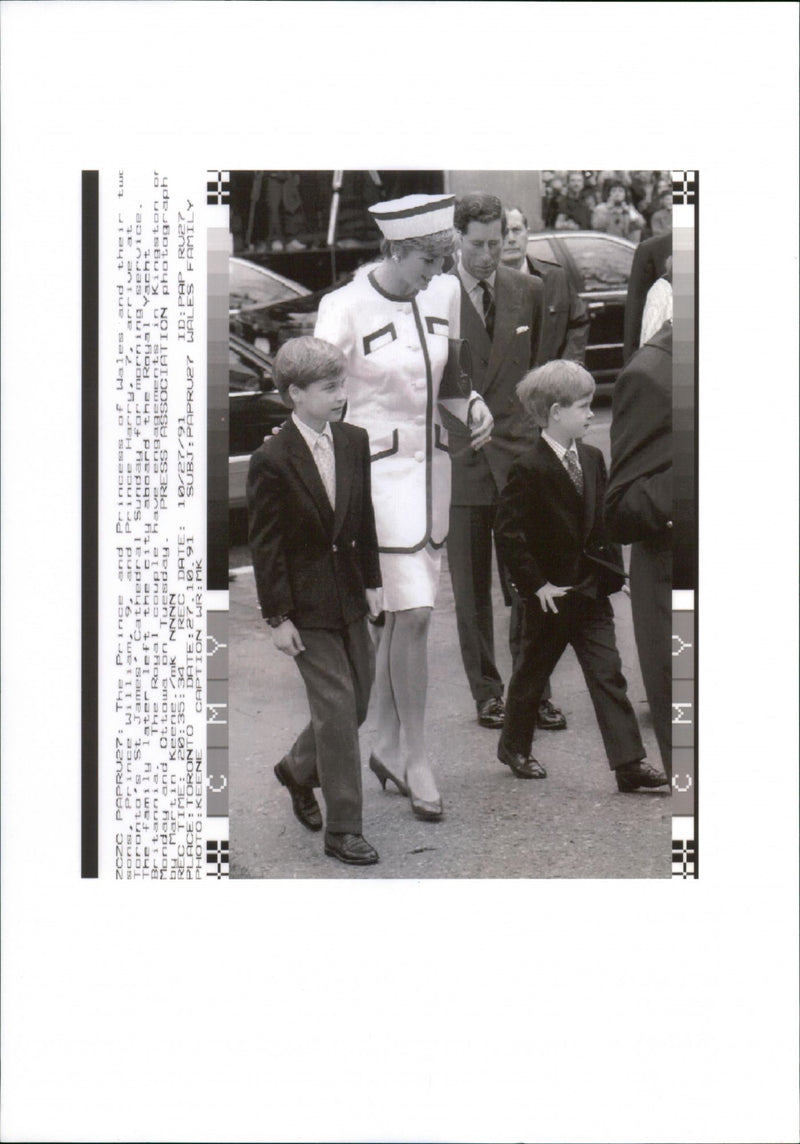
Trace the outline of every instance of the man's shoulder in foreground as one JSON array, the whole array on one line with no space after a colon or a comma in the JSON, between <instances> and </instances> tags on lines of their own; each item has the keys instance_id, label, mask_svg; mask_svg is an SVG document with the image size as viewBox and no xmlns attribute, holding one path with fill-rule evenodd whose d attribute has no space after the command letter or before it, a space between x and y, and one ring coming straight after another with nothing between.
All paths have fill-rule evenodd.
<instances>
[{"instance_id":1,"label":"man's shoulder in foreground","mask_svg":"<svg viewBox=\"0 0 800 1144\"><path fill-rule=\"evenodd\" d=\"M532 270L540 274L546 275L556 272L566 275L565 269L559 263L530 255L526 255L527 261Z\"/></svg>"},{"instance_id":2,"label":"man's shoulder in foreground","mask_svg":"<svg viewBox=\"0 0 800 1144\"><path fill-rule=\"evenodd\" d=\"M536 293L540 286L539 281L530 275L500 264L496 272L498 286L503 286L514 291Z\"/></svg>"}]
</instances>

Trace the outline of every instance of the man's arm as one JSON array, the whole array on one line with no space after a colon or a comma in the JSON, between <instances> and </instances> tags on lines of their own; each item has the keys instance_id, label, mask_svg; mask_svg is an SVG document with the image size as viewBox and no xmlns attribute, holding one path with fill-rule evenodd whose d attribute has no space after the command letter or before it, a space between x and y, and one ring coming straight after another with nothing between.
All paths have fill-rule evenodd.
<instances>
[{"instance_id":1,"label":"man's arm","mask_svg":"<svg viewBox=\"0 0 800 1144\"><path fill-rule=\"evenodd\" d=\"M611 431L611 470L605 503L606 528L610 538L624 544L647 539L661 534L668 526L672 511L671 399L668 385L660 385L640 364L641 358L637 358L620 376L614 389ZM663 354L666 364L671 360Z\"/></svg>"},{"instance_id":2,"label":"man's arm","mask_svg":"<svg viewBox=\"0 0 800 1144\"><path fill-rule=\"evenodd\" d=\"M523 598L530 599L548 582L548 578L541 570L532 552L529 538L531 530L531 508L536 502L536 493L529 474L518 461L511 468L508 481L500 495L494 528L495 540L499 558L508 570L512 581Z\"/></svg>"},{"instance_id":3,"label":"man's arm","mask_svg":"<svg viewBox=\"0 0 800 1144\"><path fill-rule=\"evenodd\" d=\"M537 276L530 276L525 279L530 291L530 304L531 350L529 368L533 368L536 364L542 337L544 316L544 284L541 278Z\"/></svg>"},{"instance_id":4,"label":"man's arm","mask_svg":"<svg viewBox=\"0 0 800 1144\"><path fill-rule=\"evenodd\" d=\"M637 246L632 263L625 308L623 360L626 364L634 352L638 349L640 342L642 315L647 294L650 288L662 272L655 255L652 240L647 240Z\"/></svg>"},{"instance_id":5,"label":"man's arm","mask_svg":"<svg viewBox=\"0 0 800 1144\"><path fill-rule=\"evenodd\" d=\"M252 557L258 597L264 619L290 613L294 605L284 550L281 507L286 495L279 473L260 449L251 458L247 484L248 536Z\"/></svg>"}]
</instances>

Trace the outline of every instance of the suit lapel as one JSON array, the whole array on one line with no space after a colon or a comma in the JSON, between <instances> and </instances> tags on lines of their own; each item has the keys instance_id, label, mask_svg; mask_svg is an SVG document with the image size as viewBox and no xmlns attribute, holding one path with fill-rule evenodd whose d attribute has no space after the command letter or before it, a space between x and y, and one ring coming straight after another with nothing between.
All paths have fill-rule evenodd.
<instances>
[{"instance_id":1,"label":"suit lapel","mask_svg":"<svg viewBox=\"0 0 800 1144\"><path fill-rule=\"evenodd\" d=\"M519 294L514 288L514 283L503 272L502 267L498 267L495 282L495 323L487 374L487 389L493 384L500 372L500 368L506 355L513 344L516 333L519 304Z\"/></svg>"},{"instance_id":2,"label":"suit lapel","mask_svg":"<svg viewBox=\"0 0 800 1144\"><path fill-rule=\"evenodd\" d=\"M473 361L483 359L488 362L491 350L491 343L485 328L465 288L457 269L454 267L452 273L458 278L461 294L461 337L468 341L473 354ZM477 392L482 394L484 390L487 376L482 369L476 369L473 378L473 387Z\"/></svg>"},{"instance_id":3,"label":"suit lapel","mask_svg":"<svg viewBox=\"0 0 800 1144\"><path fill-rule=\"evenodd\" d=\"M285 424L282 432L287 433L287 449L291 464L313 500L319 512L324 528L329 531L333 525L334 513L310 450L290 417Z\"/></svg>"},{"instance_id":4,"label":"suit lapel","mask_svg":"<svg viewBox=\"0 0 800 1144\"><path fill-rule=\"evenodd\" d=\"M336 484L334 521L333 528L333 539L338 535L344 521L349 503L355 465L355 454L347 435L338 424L332 424L334 443Z\"/></svg>"}]
</instances>

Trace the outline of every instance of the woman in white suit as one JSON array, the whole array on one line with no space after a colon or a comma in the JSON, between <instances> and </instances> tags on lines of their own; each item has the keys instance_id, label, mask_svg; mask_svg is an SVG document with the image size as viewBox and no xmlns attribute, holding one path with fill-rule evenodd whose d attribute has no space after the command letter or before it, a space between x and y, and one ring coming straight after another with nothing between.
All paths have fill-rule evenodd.
<instances>
[{"instance_id":1,"label":"woman in white suit","mask_svg":"<svg viewBox=\"0 0 800 1144\"><path fill-rule=\"evenodd\" d=\"M450 494L450 463L441 406L471 428L471 447L480 448L489 438L493 419L479 395L441 387L452 341L459 337L460 287L456 276L442 275L443 261L454 250L453 196L412 195L369 208L383 235L382 261L321 301L315 335L337 345L346 356L348 367L346 420L368 430L372 457L372 488L383 580L385 625L378 652L376 674L377 740L369 765L384 786L388 778L409 798L418 818L436 820L442 817L442 802L425 748L424 717L427 688L427 637L438 585L442 549L447 535Z\"/></svg>"}]
</instances>

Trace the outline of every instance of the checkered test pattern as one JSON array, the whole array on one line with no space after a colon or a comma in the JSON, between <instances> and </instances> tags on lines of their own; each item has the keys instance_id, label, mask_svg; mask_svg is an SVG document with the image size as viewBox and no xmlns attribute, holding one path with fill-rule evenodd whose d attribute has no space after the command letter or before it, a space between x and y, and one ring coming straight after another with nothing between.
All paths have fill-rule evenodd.
<instances>
[{"instance_id":1,"label":"checkered test pattern","mask_svg":"<svg viewBox=\"0 0 800 1144\"><path fill-rule=\"evenodd\" d=\"M695 205L696 201L697 184L695 171L672 171L673 205Z\"/></svg>"},{"instance_id":2,"label":"checkered test pattern","mask_svg":"<svg viewBox=\"0 0 800 1144\"><path fill-rule=\"evenodd\" d=\"M207 170L207 205L230 205L230 171Z\"/></svg>"}]
</instances>

